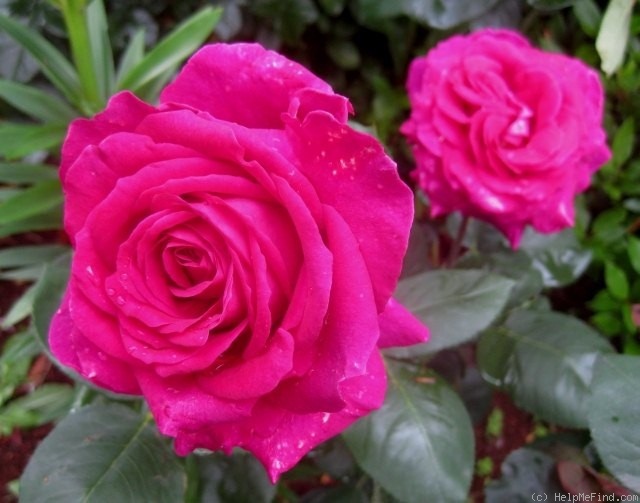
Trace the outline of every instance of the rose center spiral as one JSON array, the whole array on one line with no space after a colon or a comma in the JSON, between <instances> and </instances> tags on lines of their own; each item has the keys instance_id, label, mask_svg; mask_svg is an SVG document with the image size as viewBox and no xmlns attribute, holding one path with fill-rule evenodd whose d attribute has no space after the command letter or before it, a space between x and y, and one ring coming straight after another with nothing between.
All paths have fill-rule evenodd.
<instances>
[{"instance_id":1,"label":"rose center spiral","mask_svg":"<svg viewBox=\"0 0 640 503\"><path fill-rule=\"evenodd\" d=\"M503 137L504 141L508 146L515 147L522 147L530 137L531 129L531 124L533 117L533 113L527 106L522 106L519 112L515 118L507 128Z\"/></svg>"}]
</instances>

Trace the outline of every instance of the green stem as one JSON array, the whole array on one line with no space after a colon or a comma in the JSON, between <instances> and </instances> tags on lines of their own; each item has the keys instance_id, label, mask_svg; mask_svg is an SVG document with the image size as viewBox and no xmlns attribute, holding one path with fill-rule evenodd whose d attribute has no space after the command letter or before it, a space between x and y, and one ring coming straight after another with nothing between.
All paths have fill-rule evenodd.
<instances>
[{"instance_id":1,"label":"green stem","mask_svg":"<svg viewBox=\"0 0 640 503\"><path fill-rule=\"evenodd\" d=\"M187 487L185 497L184 499L185 503L196 503L200 501L200 479L197 460L196 459L196 455L192 454L185 458L185 465L187 477Z\"/></svg>"},{"instance_id":2,"label":"green stem","mask_svg":"<svg viewBox=\"0 0 640 503\"><path fill-rule=\"evenodd\" d=\"M101 108L99 88L92 62L91 44L87 26L86 13L86 0L59 0L58 4L61 8L70 41L72 56L80 78L83 94L79 104L87 115L91 115Z\"/></svg>"},{"instance_id":3,"label":"green stem","mask_svg":"<svg viewBox=\"0 0 640 503\"><path fill-rule=\"evenodd\" d=\"M466 215L464 215L459 227L454 241L451 247L446 261L446 265L450 267L454 264L457 259L459 255L463 240L465 236L468 226L470 218Z\"/></svg>"}]
</instances>

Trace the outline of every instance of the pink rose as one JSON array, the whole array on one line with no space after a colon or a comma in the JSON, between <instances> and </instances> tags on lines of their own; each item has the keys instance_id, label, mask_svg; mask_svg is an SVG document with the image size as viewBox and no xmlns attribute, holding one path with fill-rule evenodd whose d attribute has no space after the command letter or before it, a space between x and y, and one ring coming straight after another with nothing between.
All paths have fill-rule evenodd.
<instances>
[{"instance_id":1,"label":"pink rose","mask_svg":"<svg viewBox=\"0 0 640 503\"><path fill-rule=\"evenodd\" d=\"M51 324L51 351L63 362L97 385L116 392L145 396L161 432L175 438L175 450L183 456L198 447L231 451L236 445L252 451L266 467L273 480L296 463L307 451L382 404L385 388L385 374L378 348L423 341L427 330L390 297L398 277L412 219L412 195L377 141L348 127L349 101L301 66L257 45L210 45L198 52L162 94L158 108L144 103L126 91L114 96L102 114L73 122L65 142L60 173L65 193L65 226L75 249L70 281L62 305Z\"/></svg>"},{"instance_id":2,"label":"pink rose","mask_svg":"<svg viewBox=\"0 0 640 503\"><path fill-rule=\"evenodd\" d=\"M455 36L441 43L426 55L411 62L407 86L412 109L410 118L401 128L411 142L417 163L414 175L419 185L429 198L433 217L458 210L465 214L493 223L504 233L515 248L527 223L542 233L552 233L574 224L573 198L590 184L590 175L610 158L602 126L603 92L597 73L576 59L535 49L519 34L505 30L486 29L467 36Z\"/></svg>"}]
</instances>

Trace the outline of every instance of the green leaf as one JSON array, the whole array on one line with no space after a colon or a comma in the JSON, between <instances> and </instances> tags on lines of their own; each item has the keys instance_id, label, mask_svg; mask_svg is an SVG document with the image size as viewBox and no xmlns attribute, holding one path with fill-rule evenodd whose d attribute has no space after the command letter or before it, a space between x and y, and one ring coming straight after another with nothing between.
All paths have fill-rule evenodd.
<instances>
[{"instance_id":1,"label":"green leaf","mask_svg":"<svg viewBox=\"0 0 640 503\"><path fill-rule=\"evenodd\" d=\"M300 40L307 26L316 22L319 16L318 9L313 0L254 0L252 3L252 11L258 16L268 21L276 35L286 43L293 44Z\"/></svg>"},{"instance_id":2,"label":"green leaf","mask_svg":"<svg viewBox=\"0 0 640 503\"><path fill-rule=\"evenodd\" d=\"M17 124L5 122L0 124L0 155L8 159L16 159L21 158L35 152L46 151L56 147L61 144L66 133L67 124Z\"/></svg>"},{"instance_id":3,"label":"green leaf","mask_svg":"<svg viewBox=\"0 0 640 503\"><path fill-rule=\"evenodd\" d=\"M15 428L30 428L42 425L58 419L66 414L70 408L74 397L74 392L72 386L54 383L47 383L40 386L30 393L10 401L8 405L0 409L0 434L8 435Z\"/></svg>"},{"instance_id":4,"label":"green leaf","mask_svg":"<svg viewBox=\"0 0 640 503\"><path fill-rule=\"evenodd\" d=\"M423 1L405 0L405 12L409 17L426 24L431 27L438 29L448 29L471 20L484 14L493 8L499 2L495 0L474 0L472 3L467 0L431 0Z\"/></svg>"},{"instance_id":5,"label":"green leaf","mask_svg":"<svg viewBox=\"0 0 640 503\"><path fill-rule=\"evenodd\" d=\"M0 225L6 225L42 213L46 212L61 205L63 198L59 180L48 180L36 184L22 191L18 194L0 204Z\"/></svg>"},{"instance_id":6,"label":"green leaf","mask_svg":"<svg viewBox=\"0 0 640 503\"><path fill-rule=\"evenodd\" d=\"M538 233L530 229L525 232L519 248L533 259L533 267L540 272L545 286L554 288L568 285L580 277L590 264L592 256L591 252L579 243L572 228L551 235Z\"/></svg>"},{"instance_id":7,"label":"green leaf","mask_svg":"<svg viewBox=\"0 0 640 503\"><path fill-rule=\"evenodd\" d=\"M34 231L57 229L61 227L62 219L62 210L60 206L55 208L51 211L16 221L10 224L0 226L0 237L3 237L18 233Z\"/></svg>"},{"instance_id":8,"label":"green leaf","mask_svg":"<svg viewBox=\"0 0 640 503\"><path fill-rule=\"evenodd\" d=\"M533 298L541 292L544 286L541 273L533 265L534 261L528 254L521 250L502 250L489 253L468 253L455 265L460 268L479 269L484 269L515 281L511 290L506 307L515 307Z\"/></svg>"},{"instance_id":9,"label":"green leaf","mask_svg":"<svg viewBox=\"0 0 640 503\"><path fill-rule=\"evenodd\" d=\"M629 296L629 284L625 272L612 262L605 262L605 273L604 278L607 289L611 294L614 297L620 300L627 300Z\"/></svg>"},{"instance_id":10,"label":"green leaf","mask_svg":"<svg viewBox=\"0 0 640 503\"><path fill-rule=\"evenodd\" d=\"M573 12L581 27L584 33L592 37L596 37L602 18L602 14L598 5L594 0L575 0L573 7Z\"/></svg>"},{"instance_id":11,"label":"green leaf","mask_svg":"<svg viewBox=\"0 0 640 503\"><path fill-rule=\"evenodd\" d=\"M264 468L256 458L249 453L237 449L229 456L222 453L214 453L204 456L195 456L198 466L200 485L200 501L211 503L223 503L235 501L239 502L266 503L272 502L275 496L276 488L269 480Z\"/></svg>"},{"instance_id":12,"label":"green leaf","mask_svg":"<svg viewBox=\"0 0 640 503\"><path fill-rule=\"evenodd\" d=\"M632 12L636 0L610 0L610 1L605 11L596 41L596 49L601 59L601 68L607 75L611 75L620 67L623 62L629 35Z\"/></svg>"},{"instance_id":13,"label":"green leaf","mask_svg":"<svg viewBox=\"0 0 640 503\"><path fill-rule=\"evenodd\" d=\"M640 238L633 236L628 236L628 247L627 249L629 258L632 266L635 271L640 274Z\"/></svg>"},{"instance_id":14,"label":"green leaf","mask_svg":"<svg viewBox=\"0 0 640 503\"><path fill-rule=\"evenodd\" d=\"M137 89L136 93L139 98L148 102L153 102L157 101L159 94L166 85L166 83L174 77L175 73L175 68L170 68L159 75L158 75Z\"/></svg>"},{"instance_id":15,"label":"green leaf","mask_svg":"<svg viewBox=\"0 0 640 503\"><path fill-rule=\"evenodd\" d=\"M152 501L156 503L182 503L185 490L186 478L182 465L174 454L165 439L161 438L152 423L150 415L143 416L122 405L90 405L66 417L37 448L20 480L20 501L46 501L50 503L80 501L87 503L112 501L137 503L143 501Z\"/></svg>"},{"instance_id":16,"label":"green leaf","mask_svg":"<svg viewBox=\"0 0 640 503\"><path fill-rule=\"evenodd\" d=\"M320 5L326 13L332 16L337 16L345 9L346 0L319 0Z\"/></svg>"},{"instance_id":17,"label":"green leaf","mask_svg":"<svg viewBox=\"0 0 640 503\"><path fill-rule=\"evenodd\" d=\"M52 260L69 251L68 246L58 245L27 245L25 246L16 246L0 250L0 268L8 268L19 267L44 263Z\"/></svg>"},{"instance_id":18,"label":"green leaf","mask_svg":"<svg viewBox=\"0 0 640 503\"><path fill-rule=\"evenodd\" d=\"M68 246L56 245L34 245L32 246L19 246L6 248L0 251L0 279L16 281L34 281L40 278L47 263L63 255L69 251Z\"/></svg>"},{"instance_id":19,"label":"green leaf","mask_svg":"<svg viewBox=\"0 0 640 503\"><path fill-rule=\"evenodd\" d=\"M132 36L119 62L115 81L120 82L125 75L144 58L145 38L145 32L144 28L139 28Z\"/></svg>"},{"instance_id":20,"label":"green leaf","mask_svg":"<svg viewBox=\"0 0 640 503\"><path fill-rule=\"evenodd\" d=\"M73 61L78 74L81 91L77 98L78 107L88 116L96 112L103 106L100 97L98 78L103 68L103 62L95 61L92 43L100 39L105 35L89 33L87 0L65 0L59 2L58 6L62 12L70 46Z\"/></svg>"},{"instance_id":21,"label":"green leaf","mask_svg":"<svg viewBox=\"0 0 640 503\"><path fill-rule=\"evenodd\" d=\"M23 190L15 187L0 187L0 203L1 203L20 193Z\"/></svg>"},{"instance_id":22,"label":"green leaf","mask_svg":"<svg viewBox=\"0 0 640 503\"><path fill-rule=\"evenodd\" d=\"M616 131L612 144L612 152L615 165L620 166L629 160L632 154L635 142L635 125L633 117L627 117Z\"/></svg>"},{"instance_id":23,"label":"green leaf","mask_svg":"<svg viewBox=\"0 0 640 503\"><path fill-rule=\"evenodd\" d=\"M356 0L353 7L355 15L360 24L368 26L375 26L388 19L404 14L405 1L381 2L377 0Z\"/></svg>"},{"instance_id":24,"label":"green leaf","mask_svg":"<svg viewBox=\"0 0 640 503\"><path fill-rule=\"evenodd\" d=\"M587 409L589 426L597 451L608 470L623 484L634 491L640 492L640 442L640 386L640 357L624 355L603 355L596 363L593 380L593 393Z\"/></svg>"},{"instance_id":25,"label":"green leaf","mask_svg":"<svg viewBox=\"0 0 640 503\"><path fill-rule=\"evenodd\" d=\"M483 375L492 383L504 387L511 395L517 405L545 420L568 427L585 428L594 363L599 355L614 351L608 342L586 324L573 317L549 311L538 311L516 310L511 313L504 326L486 333L480 339L478 347L478 364Z\"/></svg>"},{"instance_id":26,"label":"green leaf","mask_svg":"<svg viewBox=\"0 0 640 503\"><path fill-rule=\"evenodd\" d=\"M359 420L343 434L359 465L366 471L387 491L400 500L407 503L431 501L444 503L465 501L473 473L474 457L474 436L469 416L460 398L439 378L430 379L426 382L417 382L415 372L407 366L388 362L389 388L382 408Z\"/></svg>"},{"instance_id":27,"label":"green leaf","mask_svg":"<svg viewBox=\"0 0 640 503\"><path fill-rule=\"evenodd\" d=\"M487 502L524 503L539 501L535 498L538 494L541 501L545 501L545 496L564 493L563 489L558 484L555 469L556 462L554 458L544 453L534 449L525 447L513 451L503 462L501 468L501 478L492 482L485 487L485 497Z\"/></svg>"},{"instance_id":28,"label":"green leaf","mask_svg":"<svg viewBox=\"0 0 640 503\"><path fill-rule=\"evenodd\" d=\"M430 27L440 29L449 29L480 16L492 9L499 2L495 0L475 0L471 3L467 0L426 0L422 1L408 0L400 0L393 2L382 2L378 0L358 0L355 6L357 19L362 23L368 25L375 25L397 15L404 15Z\"/></svg>"},{"instance_id":29,"label":"green leaf","mask_svg":"<svg viewBox=\"0 0 640 503\"><path fill-rule=\"evenodd\" d=\"M5 315L0 326L1 329L6 329L18 323L30 315L32 311L34 298L35 298L35 285L32 285L15 301L9 310Z\"/></svg>"},{"instance_id":30,"label":"green leaf","mask_svg":"<svg viewBox=\"0 0 640 503\"><path fill-rule=\"evenodd\" d=\"M619 314L610 312L600 312L593 315L590 319L590 323L606 336L611 337L620 336L623 330L623 323ZM620 307L619 303L617 307Z\"/></svg>"},{"instance_id":31,"label":"green leaf","mask_svg":"<svg viewBox=\"0 0 640 503\"><path fill-rule=\"evenodd\" d=\"M12 106L31 117L44 122L61 123L67 123L77 116L77 112L70 107L62 100L58 97L37 88L32 85L27 85L7 80L0 80L0 97Z\"/></svg>"},{"instance_id":32,"label":"green leaf","mask_svg":"<svg viewBox=\"0 0 640 503\"><path fill-rule=\"evenodd\" d=\"M39 68L38 64L31 55L20 46L20 44L2 30L0 30L0 54L2 54L2 58L0 58L0 76L2 77L21 82L28 82L39 72Z\"/></svg>"},{"instance_id":33,"label":"green leaf","mask_svg":"<svg viewBox=\"0 0 640 503\"><path fill-rule=\"evenodd\" d=\"M314 489L304 497L304 503L369 503L377 501L372 499L370 500L362 490L357 487L345 485L338 485L338 486Z\"/></svg>"},{"instance_id":34,"label":"green leaf","mask_svg":"<svg viewBox=\"0 0 640 503\"><path fill-rule=\"evenodd\" d=\"M156 77L169 70L173 70L186 58L206 40L217 23L222 13L220 8L205 7L182 23L166 37L161 41L138 63L125 74L117 85L118 89L128 89L135 92Z\"/></svg>"},{"instance_id":35,"label":"green leaf","mask_svg":"<svg viewBox=\"0 0 640 503\"><path fill-rule=\"evenodd\" d=\"M59 307L66 288L70 272L70 254L65 254L47 265L41 278L36 284L35 288L33 304L33 325L36 336L42 344L44 348L48 348L48 341L49 325L54 314Z\"/></svg>"},{"instance_id":36,"label":"green leaf","mask_svg":"<svg viewBox=\"0 0 640 503\"><path fill-rule=\"evenodd\" d=\"M25 266L11 269L11 270L0 271L0 279L9 281L26 282L35 281L42 275L44 264L36 264L38 265Z\"/></svg>"},{"instance_id":37,"label":"green leaf","mask_svg":"<svg viewBox=\"0 0 640 503\"><path fill-rule=\"evenodd\" d=\"M102 0L90 0L86 8L86 22L88 30L91 53L92 64L100 100L104 105L113 92L115 83L115 75L114 62L108 30L108 23L104 5Z\"/></svg>"},{"instance_id":38,"label":"green leaf","mask_svg":"<svg viewBox=\"0 0 640 503\"><path fill-rule=\"evenodd\" d=\"M621 242L621 238L626 234L626 225L627 211L621 207L614 207L599 214L594 221L592 225L592 232L596 240L604 244L612 246Z\"/></svg>"},{"instance_id":39,"label":"green leaf","mask_svg":"<svg viewBox=\"0 0 640 503\"><path fill-rule=\"evenodd\" d=\"M429 342L405 348L396 348L389 350L389 354L399 357L412 357L436 352L444 348L454 346L470 340L487 327L500 314L508 299L514 281L488 272L473 270L440 270L426 272L400 280L394 296L430 328L431 338Z\"/></svg>"},{"instance_id":40,"label":"green leaf","mask_svg":"<svg viewBox=\"0 0 640 503\"><path fill-rule=\"evenodd\" d=\"M620 304L619 300L615 299L607 290L600 290L596 295L589 304L590 309L597 311L611 311L615 310L619 308Z\"/></svg>"},{"instance_id":41,"label":"green leaf","mask_svg":"<svg viewBox=\"0 0 640 503\"><path fill-rule=\"evenodd\" d=\"M41 347L31 331L23 331L15 334L9 337L2 348L2 352L0 355L0 405L4 404L13 394L16 388L26 380L33 358L40 352Z\"/></svg>"},{"instance_id":42,"label":"green leaf","mask_svg":"<svg viewBox=\"0 0 640 503\"><path fill-rule=\"evenodd\" d=\"M18 163L0 162L0 182L7 184L20 184L33 183L46 180L58 179L58 173L54 166L40 164Z\"/></svg>"},{"instance_id":43,"label":"green leaf","mask_svg":"<svg viewBox=\"0 0 640 503\"><path fill-rule=\"evenodd\" d=\"M30 53L38 63L46 76L66 97L70 102L75 103L77 98L80 94L80 84L77 73L69 61L50 43L37 32L6 16L0 14L0 27Z\"/></svg>"},{"instance_id":44,"label":"green leaf","mask_svg":"<svg viewBox=\"0 0 640 503\"><path fill-rule=\"evenodd\" d=\"M564 8L572 5L575 0L527 0L528 4L537 9L544 10L555 10Z\"/></svg>"}]
</instances>

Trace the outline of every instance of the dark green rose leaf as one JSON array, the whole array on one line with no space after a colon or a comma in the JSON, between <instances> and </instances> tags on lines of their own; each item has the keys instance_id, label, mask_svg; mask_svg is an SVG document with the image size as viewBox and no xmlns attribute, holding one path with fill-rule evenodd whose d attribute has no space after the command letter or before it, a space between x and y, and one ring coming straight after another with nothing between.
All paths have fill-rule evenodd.
<instances>
[{"instance_id":1,"label":"dark green rose leaf","mask_svg":"<svg viewBox=\"0 0 640 503\"><path fill-rule=\"evenodd\" d=\"M595 367L592 389L593 393L587 409L589 427L599 454L608 470L623 484L636 492L640 492L640 421L640 356L606 354L600 357Z\"/></svg>"},{"instance_id":2,"label":"dark green rose leaf","mask_svg":"<svg viewBox=\"0 0 640 503\"><path fill-rule=\"evenodd\" d=\"M134 503L145 501L161 503L183 503L186 479L182 464L174 454L166 439L160 437L149 415L141 415L124 406L112 403L108 405L94 405L86 407L66 417L36 449L20 481L20 501L28 502L68 503L72 501Z\"/></svg>"},{"instance_id":3,"label":"dark green rose leaf","mask_svg":"<svg viewBox=\"0 0 640 503\"><path fill-rule=\"evenodd\" d=\"M494 503L528 503L532 501L544 501L545 494L551 499L553 494L559 494L563 492L555 475L555 462L553 458L542 452L529 448L520 448L509 455L504 461L501 468L501 478L490 483L485 489L486 501ZM536 494L541 496L539 500L535 499Z\"/></svg>"},{"instance_id":4,"label":"dark green rose leaf","mask_svg":"<svg viewBox=\"0 0 640 503\"><path fill-rule=\"evenodd\" d=\"M541 273L545 287L558 287L567 285L579 278L591 262L591 252L579 244L573 229L567 229L561 232L549 235L537 233L529 229L525 232L519 248L533 259L533 266Z\"/></svg>"},{"instance_id":5,"label":"dark green rose leaf","mask_svg":"<svg viewBox=\"0 0 640 503\"><path fill-rule=\"evenodd\" d=\"M469 416L460 398L441 378L432 376L419 376L410 366L387 362L389 385L385 402L382 408L361 419L345 432L344 436L359 465L366 471L388 492L401 501L408 503L431 501L443 503L465 501L473 473L474 451L474 436Z\"/></svg>"},{"instance_id":6,"label":"dark green rose leaf","mask_svg":"<svg viewBox=\"0 0 640 503\"><path fill-rule=\"evenodd\" d=\"M509 317L504 325L488 332L481 337L478 348L478 362L482 373L491 383L504 387L512 396L518 405L544 419L564 426L582 428L587 426L588 403L594 364L599 355L614 351L609 343L589 326L573 317L549 311L515 310Z\"/></svg>"},{"instance_id":7,"label":"dark green rose leaf","mask_svg":"<svg viewBox=\"0 0 640 503\"><path fill-rule=\"evenodd\" d=\"M396 1L358 0L355 6L357 16L363 24L374 25L389 18L401 15L405 15L427 26L439 29L448 29L478 17L487 12L497 4L499 0L400 0Z\"/></svg>"},{"instance_id":8,"label":"dark green rose leaf","mask_svg":"<svg viewBox=\"0 0 640 503\"><path fill-rule=\"evenodd\" d=\"M251 454L237 449L231 456L220 453L214 453L204 456L196 456L200 481L200 501L211 503L227 503L236 502L269 503L273 500L276 490L275 486L270 482L265 470L258 460Z\"/></svg>"},{"instance_id":9,"label":"dark green rose leaf","mask_svg":"<svg viewBox=\"0 0 640 503\"><path fill-rule=\"evenodd\" d=\"M571 6L575 0L527 0L528 4L537 9L544 10L553 10L560 9Z\"/></svg>"},{"instance_id":10,"label":"dark green rose leaf","mask_svg":"<svg viewBox=\"0 0 640 503\"><path fill-rule=\"evenodd\" d=\"M427 343L404 348L395 348L388 353L397 357L411 357L434 353L444 348L455 346L470 340L487 327L500 313L507 302L514 282L507 278L483 271L473 270L439 270L425 272L414 276L402 279L399 283L395 294L396 298L430 328L431 338Z\"/></svg>"}]
</instances>

